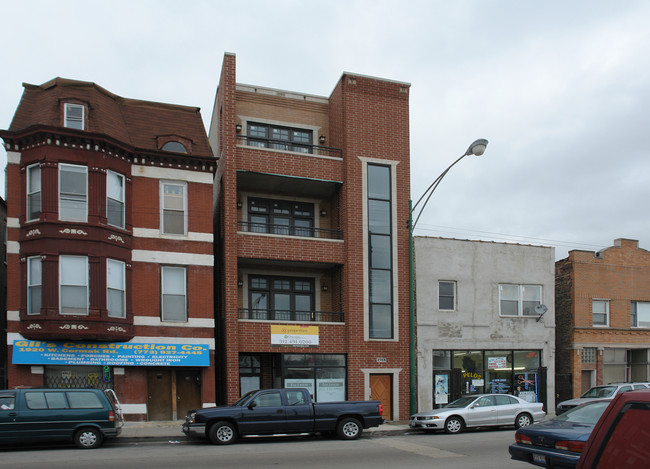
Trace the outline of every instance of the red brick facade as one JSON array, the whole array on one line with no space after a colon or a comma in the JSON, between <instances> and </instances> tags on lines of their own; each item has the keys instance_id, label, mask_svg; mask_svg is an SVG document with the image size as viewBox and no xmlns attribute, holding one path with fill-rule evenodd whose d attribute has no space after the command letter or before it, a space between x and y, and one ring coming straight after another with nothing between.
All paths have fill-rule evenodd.
<instances>
[{"instance_id":1,"label":"red brick facade","mask_svg":"<svg viewBox=\"0 0 650 469\"><path fill-rule=\"evenodd\" d=\"M233 401L241 393L240 356L251 356L262 363L254 377L263 386L282 385L287 377L285 357L302 355L308 360L319 354L345 356L345 399L363 399L382 394L395 419L406 419L408 414L408 203L410 190L409 177L409 84L344 73L329 98L236 84L235 55L225 54L209 138L219 161L218 175L220 186L216 205L217 225L215 236L220 247L218 275L221 280L218 307L223 344L224 366L217 377L218 390L221 381L224 401ZM369 163L390 167L391 181L392 337L375 340L369 330L369 315L367 173ZM253 281L257 277L307 280L313 284L312 300L314 308L312 319L272 319L272 306L262 319L255 319ZM252 225L254 200L307 205L313 212L310 222L315 231L309 236L294 236L287 230L273 233L277 225ZM288 324L318 327L318 346L288 347L272 343L271 326ZM312 141L301 150L268 141L255 141L252 125L308 133ZM280 295L272 290L265 302ZM377 375L384 375L383 384L376 384Z\"/></svg>"}]
</instances>

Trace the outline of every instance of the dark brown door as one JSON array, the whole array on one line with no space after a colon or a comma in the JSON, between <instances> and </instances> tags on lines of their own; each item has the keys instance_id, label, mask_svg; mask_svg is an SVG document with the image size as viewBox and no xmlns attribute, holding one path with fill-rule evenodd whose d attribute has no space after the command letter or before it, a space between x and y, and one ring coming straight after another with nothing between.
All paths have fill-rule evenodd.
<instances>
[{"instance_id":1,"label":"dark brown door","mask_svg":"<svg viewBox=\"0 0 650 469\"><path fill-rule=\"evenodd\" d=\"M201 408L201 394L200 371L196 370L176 370L177 418L182 420L186 415L188 411Z\"/></svg>"},{"instance_id":2,"label":"dark brown door","mask_svg":"<svg viewBox=\"0 0 650 469\"><path fill-rule=\"evenodd\" d=\"M393 420L392 411L392 375L388 374L371 374L370 377L371 399L380 401L383 407L383 418L387 420Z\"/></svg>"},{"instance_id":3,"label":"dark brown door","mask_svg":"<svg viewBox=\"0 0 650 469\"><path fill-rule=\"evenodd\" d=\"M147 383L148 397L147 402L148 420L173 420L172 397L172 370L164 369L150 369L147 373Z\"/></svg>"}]
</instances>

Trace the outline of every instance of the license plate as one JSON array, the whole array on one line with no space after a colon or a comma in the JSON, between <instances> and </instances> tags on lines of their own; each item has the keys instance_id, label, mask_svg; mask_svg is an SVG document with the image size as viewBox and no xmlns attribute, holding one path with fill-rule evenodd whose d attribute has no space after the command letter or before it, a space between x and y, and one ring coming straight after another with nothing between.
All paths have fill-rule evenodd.
<instances>
[{"instance_id":1,"label":"license plate","mask_svg":"<svg viewBox=\"0 0 650 469\"><path fill-rule=\"evenodd\" d=\"M533 462L537 463L546 464L546 459L544 455L534 454L533 455Z\"/></svg>"}]
</instances>

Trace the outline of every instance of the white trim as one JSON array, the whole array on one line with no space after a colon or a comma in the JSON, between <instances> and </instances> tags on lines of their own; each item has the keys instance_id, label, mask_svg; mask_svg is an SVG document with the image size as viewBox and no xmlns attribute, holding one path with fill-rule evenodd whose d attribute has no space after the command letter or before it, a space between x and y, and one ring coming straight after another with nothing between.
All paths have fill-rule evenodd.
<instances>
[{"instance_id":1,"label":"white trim","mask_svg":"<svg viewBox=\"0 0 650 469\"><path fill-rule=\"evenodd\" d=\"M13 217L8 217L7 220L7 227L10 228L20 228L21 226L19 220L19 218Z\"/></svg>"},{"instance_id":2,"label":"white trim","mask_svg":"<svg viewBox=\"0 0 650 469\"><path fill-rule=\"evenodd\" d=\"M163 234L160 229L138 228L133 227L133 236L139 238L166 239L179 240L179 235L171 235ZM205 242L213 243L213 233L193 232L188 232L186 236L182 237L180 240L184 241Z\"/></svg>"},{"instance_id":3,"label":"white trim","mask_svg":"<svg viewBox=\"0 0 650 469\"><path fill-rule=\"evenodd\" d=\"M213 338L174 337L168 337L160 336L156 337L142 336L136 336L127 343L135 343L139 344L144 343L173 344L185 344L208 345L210 350L215 350L215 339ZM13 346L14 341L21 340L28 340L19 333L7 333L7 345Z\"/></svg>"},{"instance_id":4,"label":"white trim","mask_svg":"<svg viewBox=\"0 0 650 469\"><path fill-rule=\"evenodd\" d=\"M7 163L10 164L20 164L21 160L21 152L9 151L7 151Z\"/></svg>"},{"instance_id":5,"label":"white trim","mask_svg":"<svg viewBox=\"0 0 650 469\"><path fill-rule=\"evenodd\" d=\"M161 264L170 264L190 266L214 266L214 256L206 254L195 254L180 252L134 250L132 250L132 262L145 262Z\"/></svg>"},{"instance_id":6,"label":"white trim","mask_svg":"<svg viewBox=\"0 0 650 469\"><path fill-rule=\"evenodd\" d=\"M11 310L13 311L7 311L7 321L11 321L20 322L20 313L19 311L15 311Z\"/></svg>"},{"instance_id":7,"label":"white trim","mask_svg":"<svg viewBox=\"0 0 650 469\"><path fill-rule=\"evenodd\" d=\"M143 177L156 179L173 180L187 182L213 185L213 177L212 173L208 173L179 169L164 168L134 165L132 169L132 177Z\"/></svg>"},{"instance_id":8,"label":"white trim","mask_svg":"<svg viewBox=\"0 0 650 469\"><path fill-rule=\"evenodd\" d=\"M370 377L371 374L388 374L392 375L392 408L393 420L399 420L400 412L399 401L400 403L400 396L399 392L400 388L399 383L399 378L402 368L362 368L361 370L364 375L364 400L371 400Z\"/></svg>"},{"instance_id":9,"label":"white trim","mask_svg":"<svg viewBox=\"0 0 650 469\"><path fill-rule=\"evenodd\" d=\"M184 328L209 328L211 329L215 327L215 323L214 319L204 318L188 318L187 322L180 322L162 321L160 317L144 316L134 316L133 323L136 326L142 326Z\"/></svg>"},{"instance_id":10,"label":"white trim","mask_svg":"<svg viewBox=\"0 0 650 469\"><path fill-rule=\"evenodd\" d=\"M147 414L147 403L139 404L130 403L128 404L124 403L120 403L121 411L122 409L123 414Z\"/></svg>"},{"instance_id":11,"label":"white trim","mask_svg":"<svg viewBox=\"0 0 650 469\"><path fill-rule=\"evenodd\" d=\"M20 243L17 241L7 241L7 254L20 254Z\"/></svg>"}]
</instances>

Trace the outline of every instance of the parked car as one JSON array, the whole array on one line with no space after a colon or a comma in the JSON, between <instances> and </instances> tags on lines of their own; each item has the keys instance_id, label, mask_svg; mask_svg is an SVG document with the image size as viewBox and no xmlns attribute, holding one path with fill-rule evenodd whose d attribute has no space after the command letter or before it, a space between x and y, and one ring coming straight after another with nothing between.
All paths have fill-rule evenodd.
<instances>
[{"instance_id":1,"label":"parked car","mask_svg":"<svg viewBox=\"0 0 650 469\"><path fill-rule=\"evenodd\" d=\"M650 419L650 389L626 392L614 397L597 422L585 446L578 462L577 469L633 469L648 467L650 459L650 430L648 426Z\"/></svg>"},{"instance_id":2,"label":"parked car","mask_svg":"<svg viewBox=\"0 0 650 469\"><path fill-rule=\"evenodd\" d=\"M189 412L182 427L183 432L189 437L207 438L214 444L232 444L238 437L257 435L319 433L336 434L339 438L350 440L358 438L364 429L379 426L383 421L382 415L383 409L380 401L350 401L314 403L307 389L299 388L271 389L252 391L246 394L230 406L207 408Z\"/></svg>"},{"instance_id":3,"label":"parked car","mask_svg":"<svg viewBox=\"0 0 650 469\"><path fill-rule=\"evenodd\" d=\"M106 438L116 437L120 434L123 423L123 419L117 398L112 390L84 389L26 389L0 390L0 444L31 442L72 441L81 449L91 449L100 446Z\"/></svg>"},{"instance_id":4,"label":"parked car","mask_svg":"<svg viewBox=\"0 0 650 469\"><path fill-rule=\"evenodd\" d=\"M591 388L578 398L567 400L559 403L556 407L556 416L587 401L607 398L611 398L618 394L636 389L642 389L647 388L646 383L611 383L611 384L595 386Z\"/></svg>"},{"instance_id":5,"label":"parked car","mask_svg":"<svg viewBox=\"0 0 650 469\"><path fill-rule=\"evenodd\" d=\"M481 394L462 397L440 408L418 413L411 416L409 422L410 429L437 430L443 429L448 433L460 433L464 428L471 427L498 426L513 425L517 428L524 427L543 419L546 414L541 403L531 403L521 398L505 394Z\"/></svg>"},{"instance_id":6,"label":"parked car","mask_svg":"<svg viewBox=\"0 0 650 469\"><path fill-rule=\"evenodd\" d=\"M515 434L515 443L508 448L512 459L526 462L543 467L552 468L574 468L578 462L582 451L596 423L609 404L611 399L588 401L560 415L543 422L519 429Z\"/></svg>"}]
</instances>

